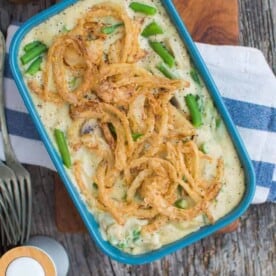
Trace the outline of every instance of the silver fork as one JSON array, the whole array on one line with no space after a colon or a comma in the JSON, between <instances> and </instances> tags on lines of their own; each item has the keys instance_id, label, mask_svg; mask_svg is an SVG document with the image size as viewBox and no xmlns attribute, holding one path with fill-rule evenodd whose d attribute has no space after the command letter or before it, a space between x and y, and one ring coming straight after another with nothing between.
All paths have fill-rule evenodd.
<instances>
[{"instance_id":1,"label":"silver fork","mask_svg":"<svg viewBox=\"0 0 276 276\"><path fill-rule=\"evenodd\" d=\"M21 232L18 218L17 209L18 206L15 201L19 198L18 187L15 176L12 170L9 168L0 160L0 177L1 175L0 182L0 234L2 251L6 249L7 247L16 245L20 241Z\"/></svg>"},{"instance_id":2,"label":"silver fork","mask_svg":"<svg viewBox=\"0 0 276 276\"><path fill-rule=\"evenodd\" d=\"M24 243L29 238L31 226L32 200L31 185L30 174L18 161L13 150L9 137L7 127L4 106L3 76L5 52L5 40L3 35L0 30L0 57L3 56L2 61L0 65L0 121L3 139L5 157L6 159L6 164L11 168L14 173L16 177L17 184L19 188L19 198L15 197L17 202L18 212L19 221L21 230L21 236L20 243Z\"/></svg>"}]
</instances>

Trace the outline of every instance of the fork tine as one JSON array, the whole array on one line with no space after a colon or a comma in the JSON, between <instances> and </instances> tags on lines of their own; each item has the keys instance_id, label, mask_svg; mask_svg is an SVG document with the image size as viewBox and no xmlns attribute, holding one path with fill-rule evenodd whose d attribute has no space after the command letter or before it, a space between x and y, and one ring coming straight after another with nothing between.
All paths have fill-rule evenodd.
<instances>
[{"instance_id":1,"label":"fork tine","mask_svg":"<svg viewBox=\"0 0 276 276\"><path fill-rule=\"evenodd\" d=\"M7 167L8 171L9 169L12 176L8 179L0 180L2 184L2 185L0 183L0 185L4 190L4 186L3 185L5 185L5 189L7 198L8 198L10 203L14 206L16 213L17 218L18 216L18 221L20 221L21 213L20 206L21 208L20 203L21 201L19 191L19 186L17 183L15 176L13 175L13 171L9 168Z\"/></svg>"},{"instance_id":2,"label":"fork tine","mask_svg":"<svg viewBox=\"0 0 276 276\"><path fill-rule=\"evenodd\" d=\"M0 181L0 189L2 193L3 202L4 200L6 203L5 207L6 206L8 207L10 212L9 217L11 217L13 220L14 224L14 228L18 228L16 230L17 235L17 239L15 240L19 241L20 234L21 230L20 231L20 226L17 214L14 206L13 201L10 196L7 190L4 182L2 181ZM8 185L7 183L6 185Z\"/></svg>"},{"instance_id":3,"label":"fork tine","mask_svg":"<svg viewBox=\"0 0 276 276\"><path fill-rule=\"evenodd\" d=\"M0 224L1 228L1 249L3 254L6 249L5 247L8 243L9 244L13 243L11 241L10 233L9 233L7 225L5 224L5 220L3 215L2 212L1 207L0 210L0 216L1 226ZM1 202L1 197L0 200Z\"/></svg>"},{"instance_id":4,"label":"fork tine","mask_svg":"<svg viewBox=\"0 0 276 276\"><path fill-rule=\"evenodd\" d=\"M32 209L32 189L31 184L30 175L28 174L25 180L26 181L27 193L28 198L27 199L27 203L28 205L27 210L28 208L27 229L26 236L25 240L28 240L30 235L31 227Z\"/></svg>"},{"instance_id":5,"label":"fork tine","mask_svg":"<svg viewBox=\"0 0 276 276\"><path fill-rule=\"evenodd\" d=\"M6 188L8 191L11 197L11 199L12 197L14 201L13 194L13 190L11 185L7 185L9 184L6 182L2 182L6 184Z\"/></svg>"},{"instance_id":6,"label":"fork tine","mask_svg":"<svg viewBox=\"0 0 276 276\"><path fill-rule=\"evenodd\" d=\"M6 226L7 231L6 234L9 233L10 240L10 244L14 244L13 245L17 244L17 236L15 230L13 226L13 222L11 218L10 219L8 211L9 212L3 203L3 201L1 198L0 203L0 204L4 212L3 213L3 220L7 227Z\"/></svg>"},{"instance_id":7,"label":"fork tine","mask_svg":"<svg viewBox=\"0 0 276 276\"><path fill-rule=\"evenodd\" d=\"M27 213L26 206L26 192L24 180L21 176L18 180L20 184L21 198L21 223L20 221L21 227L21 232L22 230L21 238L20 242L23 244L25 240L26 230L26 211Z\"/></svg>"},{"instance_id":8,"label":"fork tine","mask_svg":"<svg viewBox=\"0 0 276 276\"><path fill-rule=\"evenodd\" d=\"M4 214L2 208L1 209L2 204L0 203L0 216L1 226L0 224L1 228L1 239L3 247L4 247L5 243L6 244L5 240L7 239L10 244L11 242L11 238L9 234L8 227L5 222ZM0 202L2 201L2 198L0 193Z\"/></svg>"},{"instance_id":9,"label":"fork tine","mask_svg":"<svg viewBox=\"0 0 276 276\"><path fill-rule=\"evenodd\" d=\"M0 254L4 254L12 245L13 244L14 244L12 240L11 232L9 229L9 225L7 224L5 211L3 210L2 205L3 199L4 201L3 195L4 194L0 193L0 235L1 239ZM1 258L1 255L0 256Z\"/></svg>"},{"instance_id":10,"label":"fork tine","mask_svg":"<svg viewBox=\"0 0 276 276\"><path fill-rule=\"evenodd\" d=\"M20 197L20 193L19 186L15 177L16 176L12 176L10 181L9 186L13 188L13 192L12 194L14 201L14 206L15 206L19 222L21 218L21 214Z\"/></svg>"},{"instance_id":11,"label":"fork tine","mask_svg":"<svg viewBox=\"0 0 276 276\"><path fill-rule=\"evenodd\" d=\"M16 244L16 235L13 226L13 224L9 216L8 210L7 209L1 197L0 199L0 204L3 211L4 216L2 216L1 220L3 221L3 225L5 225L5 221L7 223L6 234L9 239L11 245L12 243ZM12 236L11 238L9 235L10 233ZM9 230L7 229L8 227L9 229Z\"/></svg>"},{"instance_id":12,"label":"fork tine","mask_svg":"<svg viewBox=\"0 0 276 276\"><path fill-rule=\"evenodd\" d=\"M5 239L5 235L2 223L3 223L1 217L1 209L0 212L0 223L1 221L0 226L0 257L1 259L1 255L4 254L5 250L4 245L6 244Z\"/></svg>"},{"instance_id":13,"label":"fork tine","mask_svg":"<svg viewBox=\"0 0 276 276\"><path fill-rule=\"evenodd\" d=\"M6 211L6 214L5 215L11 228L13 229L14 233L15 242L17 242L19 241L20 233L20 227L17 215L13 203L7 190L6 187L2 181L0 181L0 186L2 202L2 208L5 213Z\"/></svg>"}]
</instances>

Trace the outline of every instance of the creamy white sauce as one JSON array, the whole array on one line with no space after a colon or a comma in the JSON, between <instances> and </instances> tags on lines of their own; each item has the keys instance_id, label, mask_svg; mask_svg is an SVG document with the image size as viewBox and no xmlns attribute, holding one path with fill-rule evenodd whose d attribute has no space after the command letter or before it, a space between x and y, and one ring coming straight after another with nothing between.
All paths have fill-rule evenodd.
<instances>
[{"instance_id":1,"label":"creamy white sauce","mask_svg":"<svg viewBox=\"0 0 276 276\"><path fill-rule=\"evenodd\" d=\"M135 13L128 8L130 0L112 0L112 2L124 5L130 17L144 19L142 29L154 20L165 30L164 34L153 37L165 42L176 57L176 65L175 72L183 79L187 80L191 83L190 87L176 92L176 97L183 111L188 112L183 96L190 93L200 95L203 103L204 115L204 126L198 129L196 141L198 145L205 143L209 155L215 157L224 157L225 169L222 189L210 208L215 220L220 218L232 210L240 201L243 195L245 187L243 170L233 145L223 123L217 129L215 124L219 116L205 87L201 87L190 78L191 65L189 56L184 45L158 0L141 1L157 7L158 13L153 17ZM147 220L139 220L131 217L124 226L118 225L110 215L95 208L95 202L86 202L88 207L98 222L103 238L108 240L114 245L133 254L137 254L158 248L165 244L169 243L195 231L208 222L202 214L191 221L168 223L157 231L141 238L135 238L135 231L139 230L141 226L147 224ZM35 40L39 40L50 46L55 36L61 33L64 28L72 29L78 20L92 5L103 2L99 0L86 0L78 2L61 13L53 17L31 30L23 40L19 56L23 55L23 46ZM65 131L71 123L67 105L60 106L40 100L35 94L30 92L42 121L55 147L56 145L53 135L53 128L59 128ZM80 158L84 161L86 177L84 179L90 179L94 173L99 160L84 148L76 153L71 150L73 161ZM155 74L161 74L155 67L161 59L149 46L147 40L140 35L140 46L150 53L146 58L138 63ZM97 193L88 180L85 182L93 195ZM74 176L68 169L67 172L75 184ZM41 73L37 73L35 78L41 81ZM23 75L27 66L22 66L21 70ZM26 82L30 77L25 75ZM206 174L210 173L211 169Z\"/></svg>"}]
</instances>

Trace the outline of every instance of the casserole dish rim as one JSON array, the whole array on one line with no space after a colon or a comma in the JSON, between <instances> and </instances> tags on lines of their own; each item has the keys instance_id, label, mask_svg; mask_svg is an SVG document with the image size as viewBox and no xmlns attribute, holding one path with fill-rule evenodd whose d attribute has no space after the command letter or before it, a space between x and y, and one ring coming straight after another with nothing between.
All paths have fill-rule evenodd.
<instances>
[{"instance_id":1,"label":"casserole dish rim","mask_svg":"<svg viewBox=\"0 0 276 276\"><path fill-rule=\"evenodd\" d=\"M97 223L93 215L86 206L82 197L68 175L57 150L47 133L41 120L34 104L28 88L24 81L23 77L20 70L18 53L22 40L30 30L78 1L78 0L65 0L39 13L24 23L15 34L11 42L9 58L12 73L21 96L31 116L37 130L68 192L84 222L90 235L106 255L120 262L128 264L142 264L154 261L189 245L215 232L231 223L243 214L248 207L253 198L255 189L255 176L253 166L243 143L226 108L215 84L193 41L173 4L170 0L159 0L165 9L185 46L193 62L205 84L218 112L222 118L226 127L228 133L234 145L244 171L245 177L245 191L243 197L237 206L230 212L217 221L212 225L207 225L176 241L169 244L165 245L158 249L137 255L126 253L120 250L103 239Z\"/></svg>"}]
</instances>

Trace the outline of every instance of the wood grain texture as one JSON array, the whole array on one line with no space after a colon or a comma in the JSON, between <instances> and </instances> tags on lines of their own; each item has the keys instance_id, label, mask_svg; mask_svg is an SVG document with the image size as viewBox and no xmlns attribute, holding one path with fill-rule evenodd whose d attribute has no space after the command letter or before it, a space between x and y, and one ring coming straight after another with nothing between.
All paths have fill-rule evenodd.
<instances>
[{"instance_id":1,"label":"wood grain texture","mask_svg":"<svg viewBox=\"0 0 276 276\"><path fill-rule=\"evenodd\" d=\"M261 49L264 55L268 61L272 68L272 69L276 75L276 0L263 0L259 1L255 0L239 0L240 18L240 41L242 45L254 47Z\"/></svg>"},{"instance_id":2,"label":"wood grain texture","mask_svg":"<svg viewBox=\"0 0 276 276\"><path fill-rule=\"evenodd\" d=\"M214 44L222 44L237 45L239 41L238 32L239 34L238 19L238 0L208 0L210 1L202 0L174 0L175 5L177 8L194 40L196 41Z\"/></svg>"},{"instance_id":3,"label":"wood grain texture","mask_svg":"<svg viewBox=\"0 0 276 276\"><path fill-rule=\"evenodd\" d=\"M58 174L54 174L55 200L55 218L57 227L60 232L69 233L87 232L87 231L83 222L67 192Z\"/></svg>"},{"instance_id":4,"label":"wood grain texture","mask_svg":"<svg viewBox=\"0 0 276 276\"><path fill-rule=\"evenodd\" d=\"M270 276L275 275L276 267L276 235L276 229L275 225L276 217L276 205L270 204L251 206L241 219L241 225L238 231L225 235L212 236L154 263L141 266L133 266L123 265L111 260L100 252L87 234L64 234L59 232L55 224L54 187L54 175L49 170L32 166L28 166L32 179L34 194L34 204L32 234L39 234L52 236L64 245L70 257L70 269L69 276L110 275L173 275L205 275L225 275L238 276L242 275L257 276ZM240 40L243 45L256 47L262 50L270 65L276 70L275 32L276 8L276 0L239 0L240 16ZM12 20L21 21L52 4L50 0L36 0L25 6L17 6L10 4L6 1L0 0L0 29L5 31ZM209 1L206 1L206 9L213 9L208 5ZM192 0L196 2L200 0Z\"/></svg>"}]
</instances>

